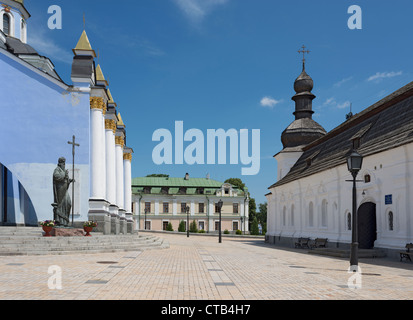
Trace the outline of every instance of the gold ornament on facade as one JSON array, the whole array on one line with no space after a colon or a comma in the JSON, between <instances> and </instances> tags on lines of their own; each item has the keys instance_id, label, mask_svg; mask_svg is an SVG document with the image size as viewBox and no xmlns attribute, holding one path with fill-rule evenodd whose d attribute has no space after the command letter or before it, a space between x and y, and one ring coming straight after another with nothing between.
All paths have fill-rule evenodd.
<instances>
[{"instance_id":1,"label":"gold ornament on facade","mask_svg":"<svg viewBox=\"0 0 413 320\"><path fill-rule=\"evenodd\" d=\"M116 136L115 139L115 144L118 145L120 145L123 149L124 145L124 138L120 136Z\"/></svg>"},{"instance_id":2,"label":"gold ornament on facade","mask_svg":"<svg viewBox=\"0 0 413 320\"><path fill-rule=\"evenodd\" d=\"M102 110L103 113L105 108L106 109L104 106L104 102L103 98L99 97L91 97L90 100L90 108L93 109L98 109Z\"/></svg>"},{"instance_id":3,"label":"gold ornament on facade","mask_svg":"<svg viewBox=\"0 0 413 320\"><path fill-rule=\"evenodd\" d=\"M132 154L130 153L124 153L123 158L125 160L127 160L131 161L132 159Z\"/></svg>"},{"instance_id":4,"label":"gold ornament on facade","mask_svg":"<svg viewBox=\"0 0 413 320\"><path fill-rule=\"evenodd\" d=\"M112 130L115 134L116 128L116 124L115 120L109 119L105 119L105 129L110 130Z\"/></svg>"}]
</instances>

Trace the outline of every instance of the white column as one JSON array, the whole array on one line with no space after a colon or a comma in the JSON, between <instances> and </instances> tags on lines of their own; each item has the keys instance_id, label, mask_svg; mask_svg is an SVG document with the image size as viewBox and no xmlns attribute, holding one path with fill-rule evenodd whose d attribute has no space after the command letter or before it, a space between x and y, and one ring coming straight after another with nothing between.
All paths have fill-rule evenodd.
<instances>
[{"instance_id":1,"label":"white column","mask_svg":"<svg viewBox=\"0 0 413 320\"><path fill-rule=\"evenodd\" d=\"M116 156L115 139L115 135L114 130L116 130L116 125L114 120L106 119L105 124L106 133L105 131L106 139L106 195L107 199L112 205L117 203L116 190Z\"/></svg>"},{"instance_id":2,"label":"white column","mask_svg":"<svg viewBox=\"0 0 413 320\"><path fill-rule=\"evenodd\" d=\"M127 214L132 212L131 204L132 200L132 175L131 166L132 154L130 153L124 153L123 157L124 175L124 208Z\"/></svg>"},{"instance_id":3,"label":"white column","mask_svg":"<svg viewBox=\"0 0 413 320\"><path fill-rule=\"evenodd\" d=\"M124 140L123 136L116 136L115 139L116 147L115 145L116 153L116 204L118 205L119 209L124 209L124 185L123 178L124 180L123 158L123 154Z\"/></svg>"},{"instance_id":4,"label":"white column","mask_svg":"<svg viewBox=\"0 0 413 320\"><path fill-rule=\"evenodd\" d=\"M172 207L172 211L173 215L177 215L177 201L175 198L173 201Z\"/></svg>"},{"instance_id":5,"label":"white column","mask_svg":"<svg viewBox=\"0 0 413 320\"><path fill-rule=\"evenodd\" d=\"M91 199L105 199L106 195L106 186L105 157L105 147L103 143L104 139L103 113L102 112L104 105L103 98L97 97L92 97L90 105L90 125L91 129L90 138L90 195Z\"/></svg>"}]
</instances>

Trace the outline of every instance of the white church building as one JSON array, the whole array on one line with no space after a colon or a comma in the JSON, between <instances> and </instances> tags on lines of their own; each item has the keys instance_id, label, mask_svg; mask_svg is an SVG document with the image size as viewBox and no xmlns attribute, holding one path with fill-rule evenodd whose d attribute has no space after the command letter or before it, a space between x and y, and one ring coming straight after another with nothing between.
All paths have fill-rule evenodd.
<instances>
[{"instance_id":1,"label":"white church building","mask_svg":"<svg viewBox=\"0 0 413 320\"><path fill-rule=\"evenodd\" d=\"M277 162L277 181L269 187L269 192L266 196L268 202L267 229L266 240L270 243L293 247L298 238L328 238L328 248L349 248L352 238L352 176L347 167L347 158L354 149L363 156L363 165L357 176L358 242L361 249L381 248L390 253L404 249L405 245L413 241L413 81L359 113L348 117L346 121L328 133L316 122L312 119L313 81L306 71L303 63L303 71L294 83L295 119L281 135L283 149L274 156Z\"/></svg>"}]
</instances>

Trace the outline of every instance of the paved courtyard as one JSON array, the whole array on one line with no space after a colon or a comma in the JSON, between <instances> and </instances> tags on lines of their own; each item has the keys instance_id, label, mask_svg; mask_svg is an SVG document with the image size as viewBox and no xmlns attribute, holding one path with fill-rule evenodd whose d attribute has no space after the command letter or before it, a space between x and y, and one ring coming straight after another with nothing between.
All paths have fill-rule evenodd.
<instances>
[{"instance_id":1,"label":"paved courtyard","mask_svg":"<svg viewBox=\"0 0 413 320\"><path fill-rule=\"evenodd\" d=\"M353 274L348 272L348 260L312 255L303 250L283 249L266 244L260 239L236 238L223 238L223 243L219 244L217 237L203 236L192 236L188 239L185 235L169 234L160 235L170 242L170 248L135 252L127 252L54 256L24 256L0 257L0 299L47 299L70 300L82 299L161 300L284 300L319 299L323 300L386 299L413 299L413 263L384 259L361 259L361 288L351 290L348 286L348 280ZM59 269L61 273L61 289L54 289L58 283Z\"/></svg>"}]
</instances>

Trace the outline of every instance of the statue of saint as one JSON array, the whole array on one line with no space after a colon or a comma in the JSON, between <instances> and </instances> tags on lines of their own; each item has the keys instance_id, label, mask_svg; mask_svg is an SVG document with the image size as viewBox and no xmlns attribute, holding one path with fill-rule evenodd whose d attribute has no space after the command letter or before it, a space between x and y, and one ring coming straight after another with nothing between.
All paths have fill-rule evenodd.
<instances>
[{"instance_id":1,"label":"statue of saint","mask_svg":"<svg viewBox=\"0 0 413 320\"><path fill-rule=\"evenodd\" d=\"M69 179L69 174L68 170L65 170L65 163L66 159L62 157L58 161L58 165L54 171L53 176L53 183L54 203L51 205L53 206L54 218L56 225L64 226L68 226L71 208L71 199L68 190L70 185L73 181L73 179Z\"/></svg>"}]
</instances>

